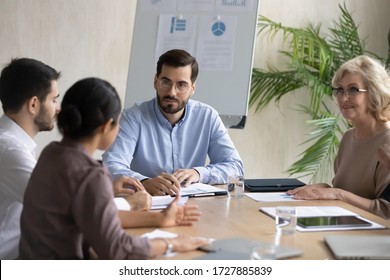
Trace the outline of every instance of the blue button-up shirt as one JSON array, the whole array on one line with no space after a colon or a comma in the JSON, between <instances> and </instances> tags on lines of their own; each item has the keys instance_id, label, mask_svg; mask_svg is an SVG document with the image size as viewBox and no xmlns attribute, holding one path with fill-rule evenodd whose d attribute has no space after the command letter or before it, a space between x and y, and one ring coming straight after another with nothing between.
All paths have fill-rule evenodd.
<instances>
[{"instance_id":1,"label":"blue button-up shirt","mask_svg":"<svg viewBox=\"0 0 390 280\"><path fill-rule=\"evenodd\" d=\"M221 184L228 182L228 176L243 175L243 163L228 134L227 130L223 124L216 110L209 106L197 101L189 100L185 108L185 114L179 122L173 125L164 117L159 108L156 98L149 101L139 104L125 110L121 116L119 133L114 143L103 155L103 161L115 178L122 175L136 178L140 180L156 177L163 172L172 173L179 169L196 169L200 175L200 183Z\"/></svg>"}]
</instances>

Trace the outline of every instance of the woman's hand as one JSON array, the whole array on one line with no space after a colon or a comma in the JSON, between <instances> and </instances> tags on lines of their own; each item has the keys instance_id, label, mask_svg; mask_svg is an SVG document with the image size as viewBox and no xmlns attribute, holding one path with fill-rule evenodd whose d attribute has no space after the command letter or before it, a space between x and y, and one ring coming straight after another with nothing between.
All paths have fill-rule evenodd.
<instances>
[{"instance_id":1,"label":"woman's hand","mask_svg":"<svg viewBox=\"0 0 390 280\"><path fill-rule=\"evenodd\" d=\"M151 257L163 254L167 249L169 243L172 247L172 252L186 252L195 250L200 247L206 245L210 244L212 240L207 238L196 237L192 237L184 235L179 235L178 237L172 238L155 238L150 240L151 246Z\"/></svg>"},{"instance_id":2,"label":"woman's hand","mask_svg":"<svg viewBox=\"0 0 390 280\"><path fill-rule=\"evenodd\" d=\"M121 177L117 179L113 182L113 188L115 197L116 196L125 195L129 195L133 194L138 191L145 190L143 186L139 180L125 176L121 176Z\"/></svg>"},{"instance_id":3,"label":"woman's hand","mask_svg":"<svg viewBox=\"0 0 390 280\"><path fill-rule=\"evenodd\" d=\"M161 212L162 216L160 227L181 226L189 226L198 221L201 213L198 209L198 205L187 205L181 206L177 205L178 202L181 195L177 195L173 201L172 201L168 207Z\"/></svg>"},{"instance_id":4,"label":"woman's hand","mask_svg":"<svg viewBox=\"0 0 390 280\"><path fill-rule=\"evenodd\" d=\"M143 211L150 210L152 203L152 199L150 194L144 190L140 190L142 191L137 191L137 192L130 195L124 197L129 204L131 208L131 211Z\"/></svg>"},{"instance_id":5,"label":"woman's hand","mask_svg":"<svg viewBox=\"0 0 390 280\"><path fill-rule=\"evenodd\" d=\"M333 188L331 187L327 184L322 183L320 184L316 184L308 185L301 187L300 187L287 191L287 194L291 195L294 199L311 200L334 200L339 199L338 196L338 189Z\"/></svg>"},{"instance_id":6,"label":"woman's hand","mask_svg":"<svg viewBox=\"0 0 390 280\"><path fill-rule=\"evenodd\" d=\"M176 252L183 252L192 251L202 246L203 246L207 245L211 243L211 239L207 238L197 237L192 237L183 235L179 235L178 237L172 239L173 251Z\"/></svg>"}]
</instances>

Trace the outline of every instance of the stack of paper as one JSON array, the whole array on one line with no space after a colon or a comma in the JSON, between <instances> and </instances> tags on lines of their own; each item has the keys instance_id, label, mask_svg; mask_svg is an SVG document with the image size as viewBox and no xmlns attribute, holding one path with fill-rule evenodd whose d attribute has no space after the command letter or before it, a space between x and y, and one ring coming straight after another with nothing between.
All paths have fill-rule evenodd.
<instances>
[{"instance_id":1,"label":"stack of paper","mask_svg":"<svg viewBox=\"0 0 390 280\"><path fill-rule=\"evenodd\" d=\"M166 208L174 199L175 198L168 195L165 196L152 196L152 201L151 210L155 210L162 209ZM114 200L118 210L125 211L130 211L130 207L128 203L124 198L120 197L115 197ZM183 205L188 201L188 197L180 197L180 199L178 203L179 205Z\"/></svg>"},{"instance_id":2,"label":"stack of paper","mask_svg":"<svg viewBox=\"0 0 390 280\"><path fill-rule=\"evenodd\" d=\"M300 201L295 199L294 198L285 192L260 192L258 193L246 193L245 195L257 201L268 202L273 202L284 201L282 202L289 201Z\"/></svg>"},{"instance_id":3,"label":"stack of paper","mask_svg":"<svg viewBox=\"0 0 390 280\"><path fill-rule=\"evenodd\" d=\"M209 196L226 195L228 194L226 190L219 188L215 187L211 185L200 183L196 183L192 184L187 187L182 187L180 190L181 196L195 197L200 196Z\"/></svg>"},{"instance_id":4,"label":"stack of paper","mask_svg":"<svg viewBox=\"0 0 390 280\"><path fill-rule=\"evenodd\" d=\"M152 203L151 210L163 209L167 207L174 199L175 198L168 195L164 196L152 196ZM181 205L185 204L188 200L188 197L180 197L178 204Z\"/></svg>"}]
</instances>

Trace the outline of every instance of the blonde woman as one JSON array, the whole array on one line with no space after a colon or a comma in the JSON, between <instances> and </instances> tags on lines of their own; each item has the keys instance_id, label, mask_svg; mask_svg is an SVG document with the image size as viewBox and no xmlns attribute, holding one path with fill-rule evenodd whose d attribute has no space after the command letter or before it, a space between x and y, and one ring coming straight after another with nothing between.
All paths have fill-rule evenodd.
<instances>
[{"instance_id":1,"label":"blonde woman","mask_svg":"<svg viewBox=\"0 0 390 280\"><path fill-rule=\"evenodd\" d=\"M381 63L367 56L363 55L346 62L339 69L332 80L333 94L343 116L353 126L342 137L338 153L334 165L335 175L333 179L333 187L323 183L308 185L287 192L297 199L317 200L315 199L341 200L382 217L390 218L390 198L388 194L390 190L390 173L385 164L379 160L378 149L383 145L390 142L390 78L388 73Z\"/></svg>"}]
</instances>

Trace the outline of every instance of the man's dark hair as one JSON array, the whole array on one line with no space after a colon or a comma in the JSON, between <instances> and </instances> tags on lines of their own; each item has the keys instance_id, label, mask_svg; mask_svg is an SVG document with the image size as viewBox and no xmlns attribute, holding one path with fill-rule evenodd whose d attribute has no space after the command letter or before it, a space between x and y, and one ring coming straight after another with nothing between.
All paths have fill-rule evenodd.
<instances>
[{"instance_id":1,"label":"man's dark hair","mask_svg":"<svg viewBox=\"0 0 390 280\"><path fill-rule=\"evenodd\" d=\"M193 83L196 81L198 74L198 64L195 57L192 56L187 52L183 50L179 49L172 49L161 55L157 63L156 75L159 76L161 73L163 64L164 65L166 65L174 67L184 67L188 65L191 65L192 72L191 73L191 80Z\"/></svg>"},{"instance_id":2,"label":"man's dark hair","mask_svg":"<svg viewBox=\"0 0 390 280\"><path fill-rule=\"evenodd\" d=\"M28 58L15 58L2 70L0 78L0 98L4 112L18 112L25 102L33 96L37 96L40 102L44 102L48 94L50 93L52 85L52 81L58 80L61 74L51 67L39 61Z\"/></svg>"}]
</instances>

